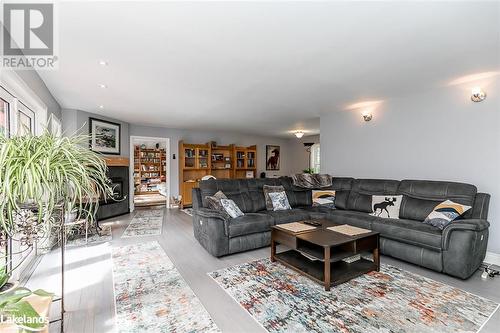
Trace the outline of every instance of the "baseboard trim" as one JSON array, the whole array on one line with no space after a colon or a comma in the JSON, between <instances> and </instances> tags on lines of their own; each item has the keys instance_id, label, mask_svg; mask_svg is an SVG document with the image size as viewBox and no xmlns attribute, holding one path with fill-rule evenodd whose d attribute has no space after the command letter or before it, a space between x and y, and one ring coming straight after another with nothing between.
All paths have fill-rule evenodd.
<instances>
[{"instance_id":1,"label":"baseboard trim","mask_svg":"<svg viewBox=\"0 0 500 333\"><path fill-rule=\"evenodd\" d=\"M499 266L500 266L500 254L495 253L487 251L484 261L485 263L492 264Z\"/></svg>"}]
</instances>

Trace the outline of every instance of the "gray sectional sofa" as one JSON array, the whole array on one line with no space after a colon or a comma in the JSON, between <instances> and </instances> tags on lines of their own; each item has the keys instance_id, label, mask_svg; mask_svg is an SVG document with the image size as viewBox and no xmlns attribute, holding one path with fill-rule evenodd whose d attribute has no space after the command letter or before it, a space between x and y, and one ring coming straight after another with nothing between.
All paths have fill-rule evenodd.
<instances>
[{"instance_id":1,"label":"gray sectional sofa","mask_svg":"<svg viewBox=\"0 0 500 333\"><path fill-rule=\"evenodd\" d=\"M208 252L217 257L270 245L270 227L279 224L315 218L325 218L340 224L348 224L381 232L380 247L381 253L460 278L466 279L477 270L485 256L487 246L489 224L487 220L490 195L478 192L475 186L461 183L417 180L386 180L339 178L333 178L332 189L336 190L335 209L312 206L311 190L294 187L290 177L271 179L208 180L200 182L200 187L193 190L193 224L195 237ZM422 222L435 206L446 199L474 207L462 217L441 230ZM403 195L399 219L386 219L368 215L371 211L371 195ZM208 209L205 197L215 194L220 189L230 199L234 200L246 215L233 219L225 219L221 212ZM267 211L262 187L266 185L284 185L292 209L285 211Z\"/></svg>"}]
</instances>

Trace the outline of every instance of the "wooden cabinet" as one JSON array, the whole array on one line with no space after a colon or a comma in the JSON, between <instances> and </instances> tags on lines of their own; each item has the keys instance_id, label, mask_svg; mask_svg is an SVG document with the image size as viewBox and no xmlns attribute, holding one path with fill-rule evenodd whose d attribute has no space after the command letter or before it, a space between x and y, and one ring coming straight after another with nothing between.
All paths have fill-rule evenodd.
<instances>
[{"instance_id":1,"label":"wooden cabinet","mask_svg":"<svg viewBox=\"0 0 500 333\"><path fill-rule=\"evenodd\" d=\"M256 178L257 162L257 148L254 144L254 146L244 147L234 147L234 155L235 163L234 167L233 178Z\"/></svg>"},{"instance_id":2,"label":"wooden cabinet","mask_svg":"<svg viewBox=\"0 0 500 333\"><path fill-rule=\"evenodd\" d=\"M192 205L192 189L198 186L200 179L205 176L211 175L218 179L245 178L252 178L256 177L257 156L257 148L255 145L247 147L236 147L235 145L219 146L208 144L190 144L179 141L179 194L182 195L182 207Z\"/></svg>"}]
</instances>

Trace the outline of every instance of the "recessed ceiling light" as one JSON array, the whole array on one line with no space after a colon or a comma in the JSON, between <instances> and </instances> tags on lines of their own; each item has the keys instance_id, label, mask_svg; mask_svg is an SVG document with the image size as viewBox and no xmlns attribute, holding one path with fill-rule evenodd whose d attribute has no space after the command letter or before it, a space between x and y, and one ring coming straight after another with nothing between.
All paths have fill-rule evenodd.
<instances>
[{"instance_id":1,"label":"recessed ceiling light","mask_svg":"<svg viewBox=\"0 0 500 333\"><path fill-rule=\"evenodd\" d=\"M99 108L102 109L104 108L104 105L99 105Z\"/></svg>"},{"instance_id":2,"label":"recessed ceiling light","mask_svg":"<svg viewBox=\"0 0 500 333\"><path fill-rule=\"evenodd\" d=\"M107 85L105 84L99 84L99 87L105 89L103 88L107 88Z\"/></svg>"},{"instance_id":3,"label":"recessed ceiling light","mask_svg":"<svg viewBox=\"0 0 500 333\"><path fill-rule=\"evenodd\" d=\"M104 60L100 60L99 63L99 65L103 66L107 66L108 64L108 62Z\"/></svg>"}]
</instances>

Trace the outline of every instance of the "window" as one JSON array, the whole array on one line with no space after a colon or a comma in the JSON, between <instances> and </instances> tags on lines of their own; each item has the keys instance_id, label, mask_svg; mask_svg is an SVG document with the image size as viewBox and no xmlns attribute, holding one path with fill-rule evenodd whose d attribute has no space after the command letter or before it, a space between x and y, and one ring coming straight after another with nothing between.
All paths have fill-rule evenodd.
<instances>
[{"instance_id":1,"label":"window","mask_svg":"<svg viewBox=\"0 0 500 333\"><path fill-rule=\"evenodd\" d=\"M6 101L0 98L0 135L3 135L8 134L9 128L9 103Z\"/></svg>"},{"instance_id":2,"label":"window","mask_svg":"<svg viewBox=\"0 0 500 333\"><path fill-rule=\"evenodd\" d=\"M315 173L319 173L320 171L320 145L321 144L317 143L312 146L311 145L310 163L311 167L314 171Z\"/></svg>"},{"instance_id":3,"label":"window","mask_svg":"<svg viewBox=\"0 0 500 333\"><path fill-rule=\"evenodd\" d=\"M21 103L19 104L17 115L17 135L24 135L30 133L35 135L35 113Z\"/></svg>"}]
</instances>

